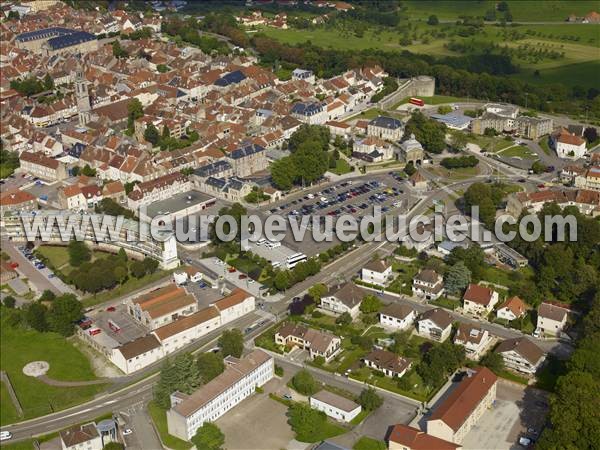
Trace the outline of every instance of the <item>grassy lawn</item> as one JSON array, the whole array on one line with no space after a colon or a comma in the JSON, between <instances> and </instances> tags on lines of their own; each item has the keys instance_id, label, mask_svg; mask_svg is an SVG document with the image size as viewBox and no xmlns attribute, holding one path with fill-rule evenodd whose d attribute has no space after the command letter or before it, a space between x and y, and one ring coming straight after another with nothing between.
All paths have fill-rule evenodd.
<instances>
[{"instance_id":1,"label":"grassy lawn","mask_svg":"<svg viewBox=\"0 0 600 450\"><path fill-rule=\"evenodd\" d=\"M426 105L437 105L457 102L461 101L465 101L468 99L452 96L437 95L430 97L426 97L420 96L414 97L424 101ZM400 106L409 102L410 97L406 97L395 105L393 105L391 109L396 109Z\"/></svg>"},{"instance_id":2,"label":"grassy lawn","mask_svg":"<svg viewBox=\"0 0 600 450\"><path fill-rule=\"evenodd\" d=\"M0 381L0 424L4 425L6 423L12 423L16 422L20 419L14 406L9 396L8 390L4 383Z\"/></svg>"},{"instance_id":3,"label":"grassy lawn","mask_svg":"<svg viewBox=\"0 0 600 450\"><path fill-rule=\"evenodd\" d=\"M345 160L344 159L340 159L336 161L336 165L335 169L329 169L333 172L338 175L342 175L351 172L351 167L349 163Z\"/></svg>"},{"instance_id":4,"label":"grassy lawn","mask_svg":"<svg viewBox=\"0 0 600 450\"><path fill-rule=\"evenodd\" d=\"M520 384L527 385L528 385L528 378L521 376L506 369L495 374L499 376L500 377Z\"/></svg>"},{"instance_id":5,"label":"grassy lawn","mask_svg":"<svg viewBox=\"0 0 600 450\"><path fill-rule=\"evenodd\" d=\"M169 434L167 424L166 411L161 408L152 401L148 405L148 411L164 445L174 450L186 450L192 447L192 443L180 439Z\"/></svg>"},{"instance_id":6,"label":"grassy lawn","mask_svg":"<svg viewBox=\"0 0 600 450\"><path fill-rule=\"evenodd\" d=\"M511 288L521 279L530 280L532 283L534 274L532 268L528 266L514 271L500 269L494 266L486 266L483 274L482 280Z\"/></svg>"},{"instance_id":7,"label":"grassy lawn","mask_svg":"<svg viewBox=\"0 0 600 450\"><path fill-rule=\"evenodd\" d=\"M87 358L65 338L55 333L40 333L36 331L10 327L3 322L1 329L0 356L0 365L8 374L24 411L24 419L36 417L69 407L80 403L91 398L104 389L105 385L97 385L67 388L50 386L34 378L22 374L22 367L29 362L40 360L49 362L50 366L48 376L53 379L68 381L91 380L96 378ZM2 424L9 423L12 417L4 415L5 406L2 407Z\"/></svg>"},{"instance_id":8,"label":"grassy lawn","mask_svg":"<svg viewBox=\"0 0 600 450\"><path fill-rule=\"evenodd\" d=\"M358 425L365 420L367 416L372 412L368 410L362 409L360 413L354 418L350 421L350 425L354 426Z\"/></svg>"},{"instance_id":9,"label":"grassy lawn","mask_svg":"<svg viewBox=\"0 0 600 450\"><path fill-rule=\"evenodd\" d=\"M402 263L395 261L392 265L393 271L398 273L397 277L394 280L388 287L387 290L408 295L412 295L412 283L413 279L420 270L421 268L416 262L406 263Z\"/></svg>"},{"instance_id":10,"label":"grassy lawn","mask_svg":"<svg viewBox=\"0 0 600 450\"><path fill-rule=\"evenodd\" d=\"M145 287L149 284L156 282L170 275L171 271L158 270L157 272L150 274L138 279L133 277L128 278L126 282L108 291L105 291L98 294L89 296L83 299L82 302L85 307L92 306L130 293L134 291Z\"/></svg>"},{"instance_id":11,"label":"grassy lawn","mask_svg":"<svg viewBox=\"0 0 600 450\"><path fill-rule=\"evenodd\" d=\"M519 145L514 145L516 146L508 147L503 150L498 151L497 154L504 157L515 158L519 158L523 159L534 160L538 159L537 155L527 148L527 147Z\"/></svg>"},{"instance_id":12,"label":"grassy lawn","mask_svg":"<svg viewBox=\"0 0 600 450\"><path fill-rule=\"evenodd\" d=\"M431 304L445 308L449 309L454 310L460 306L461 302L457 300L453 300L446 297L440 297L439 299L430 301Z\"/></svg>"},{"instance_id":13,"label":"grassy lawn","mask_svg":"<svg viewBox=\"0 0 600 450\"><path fill-rule=\"evenodd\" d=\"M284 354L281 349L275 342L275 333L280 327L282 323L278 323L269 328L254 339L255 345L280 354Z\"/></svg>"},{"instance_id":14,"label":"grassy lawn","mask_svg":"<svg viewBox=\"0 0 600 450\"><path fill-rule=\"evenodd\" d=\"M384 441L377 440L364 436L363 436L353 445L353 450L386 450L387 447Z\"/></svg>"},{"instance_id":15,"label":"grassy lawn","mask_svg":"<svg viewBox=\"0 0 600 450\"><path fill-rule=\"evenodd\" d=\"M439 176L452 181L458 181L470 178L479 174L479 167L472 167L458 168L449 170L443 167L439 166L438 167L434 167L427 169L431 172Z\"/></svg>"},{"instance_id":16,"label":"grassy lawn","mask_svg":"<svg viewBox=\"0 0 600 450\"><path fill-rule=\"evenodd\" d=\"M68 265L69 261L69 256L67 247L61 246L55 246L43 245L45 246L40 246L37 250L40 254L47 258L51 266L57 269L61 269L63 266Z\"/></svg>"},{"instance_id":17,"label":"grassy lawn","mask_svg":"<svg viewBox=\"0 0 600 450\"><path fill-rule=\"evenodd\" d=\"M317 433L307 434L299 434L297 433L295 437L297 441L308 443L315 443L320 442L345 433L347 432L347 429L341 426L327 420L319 429Z\"/></svg>"},{"instance_id":18,"label":"grassy lawn","mask_svg":"<svg viewBox=\"0 0 600 450\"><path fill-rule=\"evenodd\" d=\"M378 108L370 108L348 118L343 121L346 122L357 120L370 120L379 116L386 116L390 117L401 118L401 116Z\"/></svg>"}]
</instances>

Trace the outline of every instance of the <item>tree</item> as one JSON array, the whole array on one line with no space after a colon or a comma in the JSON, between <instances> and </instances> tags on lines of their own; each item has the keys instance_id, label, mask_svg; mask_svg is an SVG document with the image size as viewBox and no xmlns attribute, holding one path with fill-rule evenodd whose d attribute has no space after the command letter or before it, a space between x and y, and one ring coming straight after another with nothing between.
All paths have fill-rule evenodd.
<instances>
[{"instance_id":1,"label":"tree","mask_svg":"<svg viewBox=\"0 0 600 450\"><path fill-rule=\"evenodd\" d=\"M52 306L47 316L48 324L51 330L65 336L73 335L75 322L81 318L83 314L83 307L80 301L72 294L65 294L58 297L53 301Z\"/></svg>"},{"instance_id":2,"label":"tree","mask_svg":"<svg viewBox=\"0 0 600 450\"><path fill-rule=\"evenodd\" d=\"M382 304L379 298L373 295L369 294L364 297L360 305L360 311L366 314L378 312L381 308Z\"/></svg>"},{"instance_id":3,"label":"tree","mask_svg":"<svg viewBox=\"0 0 600 450\"><path fill-rule=\"evenodd\" d=\"M436 15L430 15L427 22L428 25L438 25L439 23L439 21Z\"/></svg>"},{"instance_id":4,"label":"tree","mask_svg":"<svg viewBox=\"0 0 600 450\"><path fill-rule=\"evenodd\" d=\"M200 450L221 450L225 442L225 436L218 427L218 426L210 422L205 422L202 426L197 429L195 435L191 438L191 442Z\"/></svg>"},{"instance_id":5,"label":"tree","mask_svg":"<svg viewBox=\"0 0 600 450\"><path fill-rule=\"evenodd\" d=\"M38 331L43 332L48 331L48 325L46 320L47 308L43 304L36 302L31 302L25 311L25 320L28 326Z\"/></svg>"},{"instance_id":6,"label":"tree","mask_svg":"<svg viewBox=\"0 0 600 450\"><path fill-rule=\"evenodd\" d=\"M43 83L45 91L46 90L50 90L54 89L54 82L51 76L47 73L46 72Z\"/></svg>"},{"instance_id":7,"label":"tree","mask_svg":"<svg viewBox=\"0 0 600 450\"><path fill-rule=\"evenodd\" d=\"M129 101L127 106L128 110L128 131L132 134L134 130L134 123L137 118L143 117L144 113L143 110L143 106L139 99L134 98Z\"/></svg>"},{"instance_id":8,"label":"tree","mask_svg":"<svg viewBox=\"0 0 600 450\"><path fill-rule=\"evenodd\" d=\"M219 340L219 344L221 351L224 356L228 356L230 355L238 358L242 356L244 346L243 335L239 329L233 329L224 331Z\"/></svg>"},{"instance_id":9,"label":"tree","mask_svg":"<svg viewBox=\"0 0 600 450\"><path fill-rule=\"evenodd\" d=\"M146 257L142 260L142 264L145 270L145 274L151 274L155 272L158 268L159 264L157 260L153 258L149 257Z\"/></svg>"},{"instance_id":10,"label":"tree","mask_svg":"<svg viewBox=\"0 0 600 450\"><path fill-rule=\"evenodd\" d=\"M12 296L8 295L3 299L3 303L5 307L10 308L14 308L16 304L16 299Z\"/></svg>"},{"instance_id":11,"label":"tree","mask_svg":"<svg viewBox=\"0 0 600 450\"><path fill-rule=\"evenodd\" d=\"M91 252L85 243L81 241L74 240L69 242L68 248L69 260L70 265L74 267L79 267L85 262L90 261L91 257Z\"/></svg>"},{"instance_id":12,"label":"tree","mask_svg":"<svg viewBox=\"0 0 600 450\"><path fill-rule=\"evenodd\" d=\"M123 444L116 442L108 442L108 443L104 445L102 450L123 450L124 448Z\"/></svg>"},{"instance_id":13,"label":"tree","mask_svg":"<svg viewBox=\"0 0 600 450\"><path fill-rule=\"evenodd\" d=\"M412 161L409 161L404 168L404 173L405 171L406 175L410 177L411 176L415 173L417 169L415 167Z\"/></svg>"},{"instance_id":14,"label":"tree","mask_svg":"<svg viewBox=\"0 0 600 450\"><path fill-rule=\"evenodd\" d=\"M327 286L321 283L317 283L310 288L308 290L308 295L310 295L315 302L318 302L328 291L328 290Z\"/></svg>"},{"instance_id":15,"label":"tree","mask_svg":"<svg viewBox=\"0 0 600 450\"><path fill-rule=\"evenodd\" d=\"M509 11L509 6L507 2L505 1L500 1L497 5L496 7L498 11L504 12Z\"/></svg>"},{"instance_id":16,"label":"tree","mask_svg":"<svg viewBox=\"0 0 600 450\"><path fill-rule=\"evenodd\" d=\"M445 137L446 126L427 117L419 111L415 111L412 115L406 125L403 140L406 140L410 138L411 134L414 134L415 138L420 142L425 150L429 152L439 154L446 148Z\"/></svg>"},{"instance_id":17,"label":"tree","mask_svg":"<svg viewBox=\"0 0 600 450\"><path fill-rule=\"evenodd\" d=\"M81 172L84 175L89 177L93 177L96 176L96 169L94 169L87 164L83 167L83 168Z\"/></svg>"},{"instance_id":18,"label":"tree","mask_svg":"<svg viewBox=\"0 0 600 450\"><path fill-rule=\"evenodd\" d=\"M586 128L583 134L588 143L595 143L598 139L598 133L596 128L594 127L586 127Z\"/></svg>"},{"instance_id":19,"label":"tree","mask_svg":"<svg viewBox=\"0 0 600 450\"><path fill-rule=\"evenodd\" d=\"M203 383L207 383L213 379L224 371L224 363L221 355L217 353L210 352L206 353L202 353L198 356L197 361L198 366Z\"/></svg>"},{"instance_id":20,"label":"tree","mask_svg":"<svg viewBox=\"0 0 600 450\"><path fill-rule=\"evenodd\" d=\"M546 168L546 166L538 160L532 164L531 169L535 174L540 174L545 172Z\"/></svg>"},{"instance_id":21,"label":"tree","mask_svg":"<svg viewBox=\"0 0 600 450\"><path fill-rule=\"evenodd\" d=\"M363 389L356 401L361 405L364 410L373 411L379 408L383 403L383 398L376 393L375 389L371 387L366 387L368 388Z\"/></svg>"},{"instance_id":22,"label":"tree","mask_svg":"<svg viewBox=\"0 0 600 450\"><path fill-rule=\"evenodd\" d=\"M142 261L135 260L130 263L130 267L129 268L131 272L132 275L136 278L142 278L146 273L146 267Z\"/></svg>"},{"instance_id":23,"label":"tree","mask_svg":"<svg viewBox=\"0 0 600 450\"><path fill-rule=\"evenodd\" d=\"M128 52L124 49L121 47L120 42L119 40L115 40L112 44L112 50L113 56L120 59L123 58L127 58L128 56Z\"/></svg>"},{"instance_id":24,"label":"tree","mask_svg":"<svg viewBox=\"0 0 600 450\"><path fill-rule=\"evenodd\" d=\"M351 324L353 319L352 320L352 316L347 312L344 312L336 318L335 323L339 325L345 326Z\"/></svg>"},{"instance_id":25,"label":"tree","mask_svg":"<svg viewBox=\"0 0 600 450\"><path fill-rule=\"evenodd\" d=\"M503 357L498 353L494 352L490 352L482 358L481 364L496 373L501 372L504 368L504 361Z\"/></svg>"},{"instance_id":26,"label":"tree","mask_svg":"<svg viewBox=\"0 0 600 450\"><path fill-rule=\"evenodd\" d=\"M467 287L471 280L471 272L462 261L461 261L448 268L445 274L444 279L446 291L450 294L457 294L463 291Z\"/></svg>"},{"instance_id":27,"label":"tree","mask_svg":"<svg viewBox=\"0 0 600 450\"><path fill-rule=\"evenodd\" d=\"M277 273L273 281L274 286L277 290L281 291L285 291L287 289L291 286L290 272L286 270L282 270Z\"/></svg>"},{"instance_id":28,"label":"tree","mask_svg":"<svg viewBox=\"0 0 600 450\"><path fill-rule=\"evenodd\" d=\"M310 373L306 369L302 369L294 375L291 381L293 388L298 392L303 395L308 396L315 394L319 389L319 385Z\"/></svg>"},{"instance_id":29,"label":"tree","mask_svg":"<svg viewBox=\"0 0 600 450\"><path fill-rule=\"evenodd\" d=\"M154 125L153 123L149 123L146 128L144 132L144 139L149 142L154 146L155 146L159 143L160 137L159 133L157 129Z\"/></svg>"},{"instance_id":30,"label":"tree","mask_svg":"<svg viewBox=\"0 0 600 450\"><path fill-rule=\"evenodd\" d=\"M322 435L324 426L327 426L327 419L325 413L311 408L308 404L302 403L295 403L288 409L288 422L292 429L296 434L296 439L301 442L308 442L314 439L314 436Z\"/></svg>"},{"instance_id":31,"label":"tree","mask_svg":"<svg viewBox=\"0 0 600 450\"><path fill-rule=\"evenodd\" d=\"M466 134L461 132L457 132L452 135L451 142L452 148L457 151L462 151L467 147L468 141Z\"/></svg>"},{"instance_id":32,"label":"tree","mask_svg":"<svg viewBox=\"0 0 600 450\"><path fill-rule=\"evenodd\" d=\"M47 289L43 291L38 301L43 302L49 302L53 301L56 297L56 296L53 291Z\"/></svg>"},{"instance_id":33,"label":"tree","mask_svg":"<svg viewBox=\"0 0 600 450\"><path fill-rule=\"evenodd\" d=\"M441 114L447 114L451 112L452 111L452 107L448 105L442 105L438 107L438 113Z\"/></svg>"}]
</instances>

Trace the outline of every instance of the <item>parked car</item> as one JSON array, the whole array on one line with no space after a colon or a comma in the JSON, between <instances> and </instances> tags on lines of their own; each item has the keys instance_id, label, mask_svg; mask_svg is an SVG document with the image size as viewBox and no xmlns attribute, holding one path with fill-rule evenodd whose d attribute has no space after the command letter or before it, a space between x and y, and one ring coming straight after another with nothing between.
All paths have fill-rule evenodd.
<instances>
[{"instance_id":1,"label":"parked car","mask_svg":"<svg viewBox=\"0 0 600 450\"><path fill-rule=\"evenodd\" d=\"M20 266L19 265L17 262L10 262L9 264L10 268L15 269Z\"/></svg>"},{"instance_id":2,"label":"parked car","mask_svg":"<svg viewBox=\"0 0 600 450\"><path fill-rule=\"evenodd\" d=\"M0 441L10 440L12 438L12 434L8 431L1 431L0 434Z\"/></svg>"},{"instance_id":3,"label":"parked car","mask_svg":"<svg viewBox=\"0 0 600 450\"><path fill-rule=\"evenodd\" d=\"M228 270L229 273L233 273L237 271L236 270L234 267L229 267Z\"/></svg>"},{"instance_id":4,"label":"parked car","mask_svg":"<svg viewBox=\"0 0 600 450\"><path fill-rule=\"evenodd\" d=\"M106 310L108 312L115 312L116 310L117 309L113 306L109 306Z\"/></svg>"},{"instance_id":5,"label":"parked car","mask_svg":"<svg viewBox=\"0 0 600 450\"><path fill-rule=\"evenodd\" d=\"M125 436L129 435L133 433L133 430L129 428L127 428L123 429L123 433L122 431L123 436Z\"/></svg>"},{"instance_id":6,"label":"parked car","mask_svg":"<svg viewBox=\"0 0 600 450\"><path fill-rule=\"evenodd\" d=\"M241 279L246 279L247 277L247 275L242 273L243 274L240 274L238 278Z\"/></svg>"}]
</instances>

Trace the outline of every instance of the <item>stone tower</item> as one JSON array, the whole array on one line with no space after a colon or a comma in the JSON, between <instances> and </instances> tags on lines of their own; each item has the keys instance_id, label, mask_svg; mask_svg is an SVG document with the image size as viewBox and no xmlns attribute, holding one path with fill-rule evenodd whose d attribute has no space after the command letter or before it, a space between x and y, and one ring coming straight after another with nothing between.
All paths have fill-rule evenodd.
<instances>
[{"instance_id":1,"label":"stone tower","mask_svg":"<svg viewBox=\"0 0 600 450\"><path fill-rule=\"evenodd\" d=\"M90 121L91 113L91 106L87 84L84 74L83 67L79 64L75 71L75 85L79 125L83 127Z\"/></svg>"}]
</instances>

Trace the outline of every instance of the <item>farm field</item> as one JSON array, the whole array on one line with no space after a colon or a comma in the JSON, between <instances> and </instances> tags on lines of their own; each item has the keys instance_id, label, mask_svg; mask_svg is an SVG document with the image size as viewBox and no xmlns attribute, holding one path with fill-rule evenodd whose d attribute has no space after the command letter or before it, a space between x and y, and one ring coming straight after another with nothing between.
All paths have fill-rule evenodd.
<instances>
[{"instance_id":1,"label":"farm field","mask_svg":"<svg viewBox=\"0 0 600 450\"><path fill-rule=\"evenodd\" d=\"M598 2L592 1L546 0L542 2L534 0L506 0L514 21L533 21L563 22L571 14L582 16L591 11L598 9ZM454 20L463 15L483 15L487 10L494 9L497 2L492 0L480 1L471 0L451 1L442 2L433 0L407 0L403 3L408 7L406 12L410 17L427 19L433 10L440 20Z\"/></svg>"}]
</instances>

